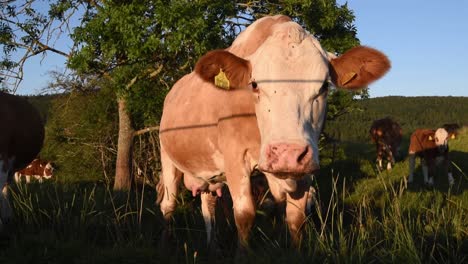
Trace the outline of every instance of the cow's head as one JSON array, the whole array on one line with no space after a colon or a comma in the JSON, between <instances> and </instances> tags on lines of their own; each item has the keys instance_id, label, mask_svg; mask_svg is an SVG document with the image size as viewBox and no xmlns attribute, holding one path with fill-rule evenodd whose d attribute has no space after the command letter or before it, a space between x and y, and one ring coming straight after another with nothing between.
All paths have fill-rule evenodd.
<instances>
[{"instance_id":1,"label":"cow's head","mask_svg":"<svg viewBox=\"0 0 468 264\"><path fill-rule=\"evenodd\" d=\"M445 128L439 128L435 131L434 136L430 135L429 138L429 140L435 141L434 142L437 147L439 151L439 152L443 153L443 152L447 151L448 147L448 139L452 137L451 136L447 131Z\"/></svg>"},{"instance_id":2,"label":"cow's head","mask_svg":"<svg viewBox=\"0 0 468 264\"><path fill-rule=\"evenodd\" d=\"M319 168L318 141L326 115L326 101L330 83L342 89L354 90L362 88L385 74L390 67L390 63L386 56L377 50L362 46L354 48L339 57L329 55L321 46L317 40L295 22L286 22L272 26L271 33L256 50L245 58L241 58L225 50L210 51L198 61L194 71L205 80L223 89L250 89L255 105L256 115L261 136L261 147L259 161L259 169L272 173L281 178L297 179Z\"/></svg>"},{"instance_id":3,"label":"cow's head","mask_svg":"<svg viewBox=\"0 0 468 264\"><path fill-rule=\"evenodd\" d=\"M53 174L54 167L53 166L51 162L48 162L44 163L43 177L46 179L48 179L52 178Z\"/></svg>"}]
</instances>

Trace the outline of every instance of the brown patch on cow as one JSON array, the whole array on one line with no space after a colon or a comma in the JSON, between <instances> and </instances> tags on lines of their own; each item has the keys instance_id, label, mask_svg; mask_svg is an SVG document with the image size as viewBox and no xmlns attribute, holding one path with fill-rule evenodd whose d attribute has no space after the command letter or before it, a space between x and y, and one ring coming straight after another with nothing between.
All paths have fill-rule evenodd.
<instances>
[{"instance_id":1,"label":"brown patch on cow","mask_svg":"<svg viewBox=\"0 0 468 264\"><path fill-rule=\"evenodd\" d=\"M219 74L221 69L225 73L230 84L230 89L235 89L247 87L251 79L252 67L249 61L236 56L228 51L222 50L215 50L207 53L207 54L200 58L195 67L195 71L202 79L211 83L214 83L214 78Z\"/></svg>"},{"instance_id":2,"label":"brown patch on cow","mask_svg":"<svg viewBox=\"0 0 468 264\"><path fill-rule=\"evenodd\" d=\"M359 46L351 49L342 55L330 61L330 75L333 83L342 88L354 90L366 87L367 85L383 76L391 67L389 59L384 54L377 50L363 46Z\"/></svg>"},{"instance_id":3,"label":"brown patch on cow","mask_svg":"<svg viewBox=\"0 0 468 264\"><path fill-rule=\"evenodd\" d=\"M52 176L52 169L54 168L49 169L45 167L50 163L50 162L36 158L25 168L21 170L17 171L22 177L22 175L29 176L38 176L43 177L44 175L47 176Z\"/></svg>"},{"instance_id":4,"label":"brown patch on cow","mask_svg":"<svg viewBox=\"0 0 468 264\"><path fill-rule=\"evenodd\" d=\"M437 147L434 140L433 140L435 136L435 131L431 129L416 129L412 134L410 140L409 153L411 154L415 154L419 156L424 156L424 155L426 151L426 156L429 150L432 151L436 151ZM436 155L430 155L433 156L438 156Z\"/></svg>"},{"instance_id":5,"label":"brown patch on cow","mask_svg":"<svg viewBox=\"0 0 468 264\"><path fill-rule=\"evenodd\" d=\"M274 25L283 23L291 21L291 18L283 15L278 16L263 18L260 23L257 23L252 31L255 31L255 34L250 34L250 32L246 32L243 34L249 34L247 40L243 41L249 44L247 45L234 45L228 49L229 51L241 57L246 57L252 54L264 43L266 39L272 35L272 30Z\"/></svg>"}]
</instances>

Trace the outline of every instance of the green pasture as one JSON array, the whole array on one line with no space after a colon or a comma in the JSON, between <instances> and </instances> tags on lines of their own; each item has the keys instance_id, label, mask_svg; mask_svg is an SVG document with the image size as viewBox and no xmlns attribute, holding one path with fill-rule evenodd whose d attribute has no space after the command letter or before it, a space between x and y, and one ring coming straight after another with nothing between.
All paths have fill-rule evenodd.
<instances>
[{"instance_id":1,"label":"green pasture","mask_svg":"<svg viewBox=\"0 0 468 264\"><path fill-rule=\"evenodd\" d=\"M374 163L375 155L374 146L367 143L343 143L332 150L331 144L322 149L322 169L315 181L318 199L315 209L304 225L304 239L300 250L290 248L281 206L275 208L259 206L255 225L252 230L251 249L244 263L466 263L468 256L468 129L463 129L457 139L450 142L453 170L456 184L449 189L446 177L438 172L435 188L427 188L422 184L420 167L417 162L416 184L406 187L405 178L408 173L408 164L404 156L391 171L377 171ZM7 224L0 238L0 263L205 263L214 259L218 262L229 263L235 261L236 233L228 195L219 201L217 209L217 239L220 247L213 252L206 248L205 234L198 198L193 199L187 191L179 196L179 208L174 217L174 225L170 226L175 237L163 251L160 246L163 223L159 209L154 203L156 192L150 185L138 185L131 193L115 193L107 180L85 181L66 181L55 179L44 184L16 185L11 186L11 199L15 214L13 221ZM403 153L408 142L403 142Z\"/></svg>"}]
</instances>

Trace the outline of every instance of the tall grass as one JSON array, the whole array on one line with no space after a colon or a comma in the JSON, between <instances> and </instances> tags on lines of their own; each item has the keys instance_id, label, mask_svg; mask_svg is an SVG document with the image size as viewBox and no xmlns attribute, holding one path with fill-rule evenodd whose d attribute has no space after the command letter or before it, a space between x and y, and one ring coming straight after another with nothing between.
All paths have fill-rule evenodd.
<instances>
[{"instance_id":1,"label":"tall grass","mask_svg":"<svg viewBox=\"0 0 468 264\"><path fill-rule=\"evenodd\" d=\"M392 171L377 172L374 168L372 158L367 151L356 151L351 154L356 164L325 164L323 172L315 184L318 193L315 211L308 216L304 228L304 237L300 250L289 248L289 237L280 205L274 211L259 207L255 225L252 231L251 248L245 263L397 263L466 263L468 259L468 188L467 170L468 134L464 131L459 140L452 142L453 159L456 184L449 188L444 177L438 177L435 188L427 188L418 184L408 188L405 181L408 165L406 161L399 162ZM178 197L179 207L174 216L174 224L170 227L174 237L165 251L159 250L164 223L158 207L154 205L155 190L142 184L132 192L120 194L112 192L110 183L87 182L71 183L48 182L44 184L14 185L11 189L11 198L15 216L5 233L0 236L0 263L167 263L203 263L213 261L212 256L206 246L204 226L199 207L199 199L193 199L188 193L183 193ZM236 233L230 201L219 201L217 211L217 236L219 248L215 255L217 262L235 262Z\"/></svg>"}]
</instances>

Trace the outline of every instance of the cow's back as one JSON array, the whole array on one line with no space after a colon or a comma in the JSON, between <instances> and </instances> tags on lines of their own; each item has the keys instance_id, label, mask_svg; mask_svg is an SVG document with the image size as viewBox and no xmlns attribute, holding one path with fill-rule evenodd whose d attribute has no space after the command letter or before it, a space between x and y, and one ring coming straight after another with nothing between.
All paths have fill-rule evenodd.
<instances>
[{"instance_id":1,"label":"cow's back","mask_svg":"<svg viewBox=\"0 0 468 264\"><path fill-rule=\"evenodd\" d=\"M6 149L9 156L15 156L15 160L14 169L17 170L23 168L33 160L37 155L42 147L44 138L44 126L38 111L25 99L20 97L4 93L0 93L0 122L2 129L0 129L0 147L2 151Z\"/></svg>"},{"instance_id":2,"label":"cow's back","mask_svg":"<svg viewBox=\"0 0 468 264\"><path fill-rule=\"evenodd\" d=\"M433 152L434 152L434 155L429 155L432 156L437 156L437 147L433 140L429 140L429 137L434 136L434 130L428 129L416 129L412 134L410 138L410 142L409 151L410 154L415 154L418 156L427 156Z\"/></svg>"}]
</instances>

